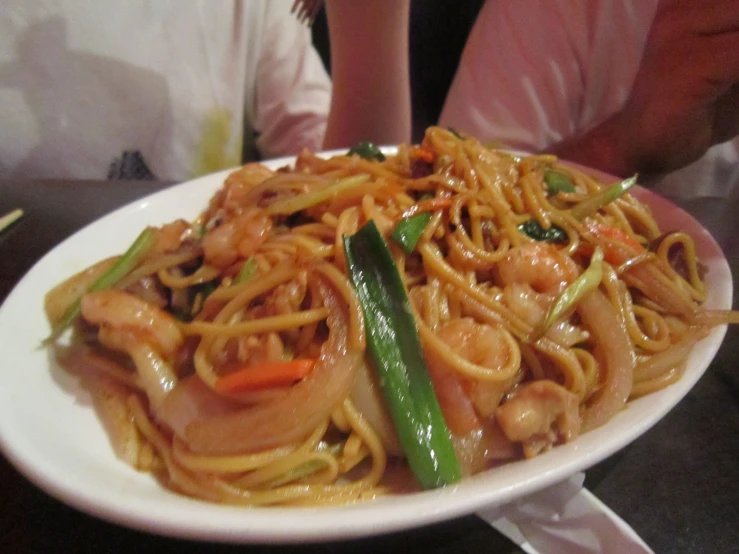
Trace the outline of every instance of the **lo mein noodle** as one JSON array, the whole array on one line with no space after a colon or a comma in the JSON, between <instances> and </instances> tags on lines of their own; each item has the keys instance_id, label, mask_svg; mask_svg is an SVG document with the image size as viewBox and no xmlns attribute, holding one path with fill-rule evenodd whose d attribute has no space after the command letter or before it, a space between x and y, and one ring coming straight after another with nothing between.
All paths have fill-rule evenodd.
<instances>
[{"instance_id":1,"label":"lo mein noodle","mask_svg":"<svg viewBox=\"0 0 739 554\"><path fill-rule=\"evenodd\" d=\"M366 143L346 154L325 158L304 151L291 166L274 171L251 163L231 173L195 222L180 220L145 231L125 255L105 260L66 280L47 294L45 308L54 331L50 340L62 365L88 389L118 456L136 468L155 474L168 488L208 501L252 505L306 505L348 503L445 483L517 459L533 457L606 423L632 399L666 387L680 378L688 350L714 326L736 320L735 313L704 310L703 268L690 235L659 229L648 208L627 192L634 180L605 184L549 155L519 156L486 148L476 139L432 126L419 146L401 145L387 157ZM444 478L425 478L420 467L427 448L439 448L449 471ZM427 417L436 439L413 435ZM59 340L66 325L74 327L70 342Z\"/></svg>"}]
</instances>

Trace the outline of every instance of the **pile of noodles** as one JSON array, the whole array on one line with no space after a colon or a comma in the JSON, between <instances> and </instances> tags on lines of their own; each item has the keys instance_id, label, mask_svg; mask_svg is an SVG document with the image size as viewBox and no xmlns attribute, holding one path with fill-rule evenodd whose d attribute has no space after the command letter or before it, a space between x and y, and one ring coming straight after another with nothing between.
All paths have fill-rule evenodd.
<instances>
[{"instance_id":1,"label":"pile of noodles","mask_svg":"<svg viewBox=\"0 0 739 554\"><path fill-rule=\"evenodd\" d=\"M409 295L428 367L465 475L512 460L533 456L605 423L631 399L665 387L680 378L688 350L713 326L731 317L700 309L706 293L692 238L683 233L659 229L647 207L627 193L580 221L570 210L606 186L550 156L519 157L485 148L476 139L431 127L420 146L402 145L382 162L345 154L326 159L304 151L292 167L273 171L254 163L232 172L197 222L178 221L153 230L156 243L114 290L87 294L69 346L55 345L61 363L89 390L118 455L133 466L154 473L170 488L209 501L256 505L345 503L418 488L406 466L367 355L362 313L347 273L342 241L372 219L386 239ZM233 394L216 391L222 376L271 360L315 358L313 372L294 384ZM597 246L607 253L600 284L542 333L537 332L549 306L588 265ZM47 294L46 309L52 325L115 259L105 260L62 283ZM407 255L389 236L399 220L425 211L432 216L413 252ZM556 225L567 237L553 244L532 239L519 226L533 219L544 230ZM550 192L543 177L553 169L570 178L575 191Z\"/></svg>"}]
</instances>

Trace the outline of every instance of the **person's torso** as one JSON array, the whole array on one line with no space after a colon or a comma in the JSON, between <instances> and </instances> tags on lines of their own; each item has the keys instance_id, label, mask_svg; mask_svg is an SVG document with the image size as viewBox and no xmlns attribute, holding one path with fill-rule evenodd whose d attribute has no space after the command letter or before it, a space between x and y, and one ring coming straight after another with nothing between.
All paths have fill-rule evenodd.
<instances>
[{"instance_id":1,"label":"person's torso","mask_svg":"<svg viewBox=\"0 0 739 554\"><path fill-rule=\"evenodd\" d=\"M177 180L237 164L241 158L244 110L252 101L247 83L254 82L265 2L238 2L174 1L78 2L70 0L40 0L32 2L10 2L0 7L0 118L4 126L0 147L0 174L32 177L121 178L154 177Z\"/></svg>"},{"instance_id":2,"label":"person's torso","mask_svg":"<svg viewBox=\"0 0 739 554\"><path fill-rule=\"evenodd\" d=\"M521 2L513 0L487 0L471 34L440 119L440 124L458 128L482 139L529 151L540 151L566 138L585 132L621 109L627 100L637 73L658 0L542 0L538 2ZM731 142L713 147L698 161L650 184L651 189L672 198L739 193L739 138Z\"/></svg>"}]
</instances>

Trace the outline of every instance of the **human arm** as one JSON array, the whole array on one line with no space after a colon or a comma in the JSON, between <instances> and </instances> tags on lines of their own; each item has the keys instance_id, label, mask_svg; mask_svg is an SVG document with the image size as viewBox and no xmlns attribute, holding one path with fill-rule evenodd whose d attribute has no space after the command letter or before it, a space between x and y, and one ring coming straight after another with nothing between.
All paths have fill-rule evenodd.
<instances>
[{"instance_id":1,"label":"human arm","mask_svg":"<svg viewBox=\"0 0 739 554\"><path fill-rule=\"evenodd\" d=\"M709 147L726 141L739 134L739 0L709 0L698 2L687 0L661 0L648 35L643 57L628 99L621 109L601 123L581 134L568 138L546 149L561 157L618 175L625 175L637 172L647 175L668 172L689 164L702 156Z\"/></svg>"},{"instance_id":2,"label":"human arm","mask_svg":"<svg viewBox=\"0 0 739 554\"><path fill-rule=\"evenodd\" d=\"M408 43L410 0L326 0L326 10L328 19L333 87L331 107L324 143L326 149L350 146L361 140L368 140L378 144L392 144L409 141L411 134L411 109Z\"/></svg>"}]
</instances>

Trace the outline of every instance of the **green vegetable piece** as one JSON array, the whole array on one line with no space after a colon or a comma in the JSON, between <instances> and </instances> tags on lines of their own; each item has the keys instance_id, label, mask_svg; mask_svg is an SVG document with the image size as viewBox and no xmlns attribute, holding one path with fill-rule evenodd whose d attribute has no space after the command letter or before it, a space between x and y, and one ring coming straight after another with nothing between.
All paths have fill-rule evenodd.
<instances>
[{"instance_id":1,"label":"green vegetable piece","mask_svg":"<svg viewBox=\"0 0 739 554\"><path fill-rule=\"evenodd\" d=\"M430 212L423 212L407 218L402 219L396 226L391 234L391 238L397 242L407 254L411 254L414 250L417 243L431 219L432 215Z\"/></svg>"},{"instance_id":2,"label":"green vegetable piece","mask_svg":"<svg viewBox=\"0 0 739 554\"><path fill-rule=\"evenodd\" d=\"M560 317L575 305L586 295L594 290L599 286L602 279L604 254L601 248L597 247L593 253L589 267L561 293L560 297L550 307L543 321L532 334L531 340L534 341L541 337L552 324Z\"/></svg>"},{"instance_id":3,"label":"green vegetable piece","mask_svg":"<svg viewBox=\"0 0 739 554\"><path fill-rule=\"evenodd\" d=\"M570 210L571 215L576 219L581 220L594 213L608 204L621 196L636 184L637 179L637 175L633 176L615 184L592 196L579 203ZM563 242L567 242L567 234L562 228L553 223L549 229L544 229L537 220L531 219L517 226L519 230L534 240L558 243Z\"/></svg>"},{"instance_id":4,"label":"green vegetable piece","mask_svg":"<svg viewBox=\"0 0 739 554\"><path fill-rule=\"evenodd\" d=\"M553 196L557 195L560 192L575 192L575 188L574 184L566 174L552 170L548 170L544 176L544 180L547 186L548 193Z\"/></svg>"},{"instance_id":5,"label":"green vegetable piece","mask_svg":"<svg viewBox=\"0 0 739 554\"><path fill-rule=\"evenodd\" d=\"M244 283L248 281L256 274L257 268L256 262L253 256L250 256L246 261L242 267L237 275L232 282L232 285L236 285Z\"/></svg>"},{"instance_id":6,"label":"green vegetable piece","mask_svg":"<svg viewBox=\"0 0 739 554\"><path fill-rule=\"evenodd\" d=\"M290 215L330 200L340 193L350 189L359 187L370 179L369 174L359 174L341 179L330 185L320 190L303 193L292 197L277 201L267 206L266 211L269 215Z\"/></svg>"},{"instance_id":7,"label":"green vegetable piece","mask_svg":"<svg viewBox=\"0 0 739 554\"><path fill-rule=\"evenodd\" d=\"M403 219L398 223L391 234L391 236L403 249L407 254L411 254L414 250L417 243L431 219L432 214L428 212L424 212ZM433 198L432 194L425 194L419 199L424 200Z\"/></svg>"},{"instance_id":8,"label":"green vegetable piece","mask_svg":"<svg viewBox=\"0 0 739 554\"><path fill-rule=\"evenodd\" d=\"M637 174L609 187L579 203L571 209L571 215L578 220L582 220L596 212L611 202L619 198L637 183Z\"/></svg>"},{"instance_id":9,"label":"green vegetable piece","mask_svg":"<svg viewBox=\"0 0 739 554\"><path fill-rule=\"evenodd\" d=\"M348 151L347 155L350 156L355 154L365 159L380 161L380 162L385 161L386 157L376 145L368 141L360 141Z\"/></svg>"},{"instance_id":10,"label":"green vegetable piece","mask_svg":"<svg viewBox=\"0 0 739 554\"><path fill-rule=\"evenodd\" d=\"M5 215L0 218L0 233L7 229L22 217L24 213L22 209L18 208Z\"/></svg>"},{"instance_id":11,"label":"green vegetable piece","mask_svg":"<svg viewBox=\"0 0 739 554\"><path fill-rule=\"evenodd\" d=\"M102 291L111 288L136 267L140 261L147 253L154 243L155 237L152 229L146 228L128 249L115 263L110 269L103 274L88 288L86 292ZM55 327L49 337L44 340L44 345L52 342L61 335L64 331L79 315L81 307L81 298L75 301L66 311L61 320Z\"/></svg>"},{"instance_id":12,"label":"green vegetable piece","mask_svg":"<svg viewBox=\"0 0 739 554\"><path fill-rule=\"evenodd\" d=\"M418 334L405 288L386 243L373 222L369 222L354 235L343 239L349 273L362 306L367 334L368 348L372 362L380 378L381 387L403 448L412 470L424 488L434 488L455 482L461 478L461 470L452 444L450 432L443 417L425 362Z\"/></svg>"},{"instance_id":13,"label":"green vegetable piece","mask_svg":"<svg viewBox=\"0 0 739 554\"><path fill-rule=\"evenodd\" d=\"M210 296L218 288L216 284L212 281L202 284L200 291L200 294L202 294L202 299L204 300Z\"/></svg>"},{"instance_id":14,"label":"green vegetable piece","mask_svg":"<svg viewBox=\"0 0 739 554\"><path fill-rule=\"evenodd\" d=\"M567 242L568 238L567 233L560 227L553 223L548 229L544 229L536 219L531 219L518 226L518 230L533 239L539 241L558 243Z\"/></svg>"},{"instance_id":15,"label":"green vegetable piece","mask_svg":"<svg viewBox=\"0 0 739 554\"><path fill-rule=\"evenodd\" d=\"M447 127L447 128L449 132L453 134L457 139L464 140L465 136L464 138L461 133L454 128L450 126Z\"/></svg>"}]
</instances>

